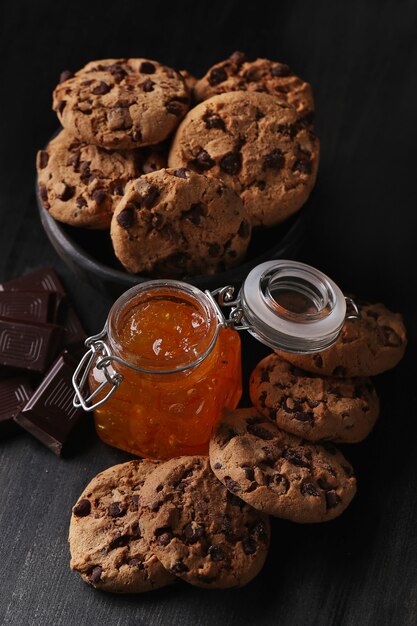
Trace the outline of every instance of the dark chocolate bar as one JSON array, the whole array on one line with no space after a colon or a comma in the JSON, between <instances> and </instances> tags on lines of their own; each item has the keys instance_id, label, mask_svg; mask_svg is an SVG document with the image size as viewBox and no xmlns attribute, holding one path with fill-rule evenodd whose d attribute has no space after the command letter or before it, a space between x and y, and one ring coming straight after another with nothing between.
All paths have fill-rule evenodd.
<instances>
[{"instance_id":1,"label":"dark chocolate bar","mask_svg":"<svg viewBox=\"0 0 417 626\"><path fill-rule=\"evenodd\" d=\"M31 397L23 409L15 418L15 422L33 435L59 457L70 432L84 414L84 410L73 407L74 390L72 384L72 376L77 364L75 360L65 351L58 358L45 376L42 382Z\"/></svg>"},{"instance_id":2,"label":"dark chocolate bar","mask_svg":"<svg viewBox=\"0 0 417 626\"><path fill-rule=\"evenodd\" d=\"M73 307L66 302L62 305L58 320L58 324L63 325L64 331L62 341L62 346L68 349L73 353L79 355L79 353L83 354L86 350L84 346L84 342L87 337L87 335Z\"/></svg>"},{"instance_id":3,"label":"dark chocolate bar","mask_svg":"<svg viewBox=\"0 0 417 626\"><path fill-rule=\"evenodd\" d=\"M26 404L33 392L32 388L28 381L23 376L1 379L0 382L0 425L2 425L10 422L15 418L16 418L23 406Z\"/></svg>"},{"instance_id":4,"label":"dark chocolate bar","mask_svg":"<svg viewBox=\"0 0 417 626\"><path fill-rule=\"evenodd\" d=\"M0 318L0 362L1 366L44 373L50 365L58 350L63 331L62 327L52 324L42 324L35 322L25 322L8 318Z\"/></svg>"},{"instance_id":5,"label":"dark chocolate bar","mask_svg":"<svg viewBox=\"0 0 417 626\"><path fill-rule=\"evenodd\" d=\"M47 291L35 292L0 291L0 317L12 318L25 321L33 321L43 323L53 321L55 306L56 306L55 295L53 292L45 292Z\"/></svg>"},{"instance_id":6,"label":"dark chocolate bar","mask_svg":"<svg viewBox=\"0 0 417 626\"><path fill-rule=\"evenodd\" d=\"M46 267L10 280L0 284L0 291L46 291L57 292L65 296L66 294L65 290L58 276L52 267Z\"/></svg>"}]
</instances>

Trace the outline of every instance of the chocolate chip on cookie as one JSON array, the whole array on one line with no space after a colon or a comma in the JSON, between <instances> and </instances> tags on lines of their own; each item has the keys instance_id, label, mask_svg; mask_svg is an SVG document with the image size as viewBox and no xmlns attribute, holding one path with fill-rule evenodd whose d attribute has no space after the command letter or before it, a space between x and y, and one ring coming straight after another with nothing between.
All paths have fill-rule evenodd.
<instances>
[{"instance_id":1,"label":"chocolate chip on cookie","mask_svg":"<svg viewBox=\"0 0 417 626\"><path fill-rule=\"evenodd\" d=\"M195 96L197 101L202 101L218 94L236 91L242 91L263 92L273 96L279 101L294 106L297 112L299 123L309 126L313 122L314 110L314 100L310 85L294 74L287 65L262 58L251 61L247 60L244 54L240 52L235 52L227 59L210 68L204 77L197 81L194 87Z\"/></svg>"},{"instance_id":2,"label":"chocolate chip on cookie","mask_svg":"<svg viewBox=\"0 0 417 626\"><path fill-rule=\"evenodd\" d=\"M312 132L299 124L296 111L292 106L280 102L270 95L264 93L242 92L232 92L214 96L196 106L186 116L176 132L168 158L168 165L174 168L187 167L208 176L222 179L238 193L251 217L252 224L270 226L278 224L300 209L307 199L314 185L318 168L319 142Z\"/></svg>"},{"instance_id":3,"label":"chocolate chip on cookie","mask_svg":"<svg viewBox=\"0 0 417 626\"><path fill-rule=\"evenodd\" d=\"M318 354L289 354L276 350L277 354L289 362L307 371L326 376L345 377L370 376L379 374L396 366L403 356L407 343L406 329L401 315L391 311L381 303L375 304L357 301L361 315L361 320L347 320L337 341L326 350Z\"/></svg>"},{"instance_id":4,"label":"chocolate chip on cookie","mask_svg":"<svg viewBox=\"0 0 417 626\"><path fill-rule=\"evenodd\" d=\"M235 265L243 259L249 243L251 232L249 217L238 195L219 180L200 175L185 168L173 169L163 169L146 175L128 184L124 195L115 211L111 227L111 235L116 255L127 270L134 273L145 272L167 277L179 277L198 274L212 274Z\"/></svg>"},{"instance_id":5,"label":"chocolate chip on cookie","mask_svg":"<svg viewBox=\"0 0 417 626\"><path fill-rule=\"evenodd\" d=\"M261 414L274 420L281 429L311 441L332 440L337 442L350 443L361 441L370 433L379 415L379 402L374 386L369 378L348 378L344 379L321 376L306 372L292 365L274 353L259 362L250 378L250 395L252 402Z\"/></svg>"},{"instance_id":6,"label":"chocolate chip on cookie","mask_svg":"<svg viewBox=\"0 0 417 626\"><path fill-rule=\"evenodd\" d=\"M178 72L157 62L144 59L108 59L89 63L73 76L68 75L55 89L53 96L53 106L63 126L80 139L86 142L106 148L127 149L156 144L167 138L177 126L189 107L190 95L182 77Z\"/></svg>"},{"instance_id":7,"label":"chocolate chip on cookie","mask_svg":"<svg viewBox=\"0 0 417 626\"><path fill-rule=\"evenodd\" d=\"M175 581L175 577L166 571L141 535L138 520L140 509L140 497L142 486L145 480L158 466L157 462L146 460L137 460L114 466L98 474L87 486L74 507L70 525L69 536L71 555L71 569L78 571L86 582L101 590L122 593L140 593L167 585Z\"/></svg>"},{"instance_id":8,"label":"chocolate chip on cookie","mask_svg":"<svg viewBox=\"0 0 417 626\"><path fill-rule=\"evenodd\" d=\"M172 459L159 466L158 471L147 479L141 492L141 505L140 526L142 534L167 570L195 586L210 588L222 588L242 586L256 576L263 566L269 546L270 530L267 516L255 510L238 498L228 496L228 491L217 479L212 472L207 457L191 456Z\"/></svg>"},{"instance_id":9,"label":"chocolate chip on cookie","mask_svg":"<svg viewBox=\"0 0 417 626\"><path fill-rule=\"evenodd\" d=\"M210 445L210 463L215 474L232 493L257 509L278 517L301 523L310 523L328 521L340 515L349 504L356 492L356 483L351 466L339 451L314 444L279 429L276 424L258 413L255 408L230 411L214 430Z\"/></svg>"}]
</instances>

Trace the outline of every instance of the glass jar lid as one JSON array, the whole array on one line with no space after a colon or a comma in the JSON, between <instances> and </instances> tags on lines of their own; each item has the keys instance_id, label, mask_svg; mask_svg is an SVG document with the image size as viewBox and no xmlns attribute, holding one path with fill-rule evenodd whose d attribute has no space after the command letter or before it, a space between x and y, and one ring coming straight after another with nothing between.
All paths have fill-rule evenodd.
<instances>
[{"instance_id":1,"label":"glass jar lid","mask_svg":"<svg viewBox=\"0 0 417 626\"><path fill-rule=\"evenodd\" d=\"M346 300L340 288L327 276L315 268L299 262L284 260L264 262L255 267L246 278L239 293L237 306L241 309L240 323L257 339L270 347L293 353L307 353L320 351L330 346L337 338L343 326L346 316Z\"/></svg>"}]
</instances>

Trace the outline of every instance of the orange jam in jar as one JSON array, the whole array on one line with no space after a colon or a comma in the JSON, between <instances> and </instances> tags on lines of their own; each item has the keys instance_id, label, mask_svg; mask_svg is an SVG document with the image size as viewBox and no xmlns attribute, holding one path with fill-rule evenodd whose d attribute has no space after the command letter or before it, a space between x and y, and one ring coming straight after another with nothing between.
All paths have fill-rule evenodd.
<instances>
[{"instance_id":1,"label":"orange jam in jar","mask_svg":"<svg viewBox=\"0 0 417 626\"><path fill-rule=\"evenodd\" d=\"M241 350L238 332L221 324L213 301L204 293L190 285L174 281L153 281L131 288L112 306L107 323L107 345L112 356L105 369L96 366L101 357L97 356L88 376L90 390L93 394L108 376L121 375L121 381L113 394L94 410L97 433L106 443L144 457L165 459L180 455L206 454L212 429L225 408L234 409L241 398ZM99 390L95 399L99 402L107 393Z\"/></svg>"}]
</instances>

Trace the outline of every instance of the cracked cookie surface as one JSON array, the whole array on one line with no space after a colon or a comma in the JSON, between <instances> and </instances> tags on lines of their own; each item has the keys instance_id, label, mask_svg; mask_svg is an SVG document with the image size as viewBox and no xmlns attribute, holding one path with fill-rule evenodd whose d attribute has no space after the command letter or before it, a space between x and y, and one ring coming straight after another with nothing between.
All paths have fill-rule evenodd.
<instances>
[{"instance_id":1,"label":"cracked cookie surface","mask_svg":"<svg viewBox=\"0 0 417 626\"><path fill-rule=\"evenodd\" d=\"M231 92L214 96L198 105L188 113L180 125L174 137L168 159L169 167L187 167L205 175L222 179L239 194L251 217L252 225L272 226L280 223L300 209L307 199L314 185L317 173L319 153L319 143L312 131L300 124L295 109L290 105L278 102L274 97L263 93Z\"/></svg>"},{"instance_id":2,"label":"cracked cookie surface","mask_svg":"<svg viewBox=\"0 0 417 626\"><path fill-rule=\"evenodd\" d=\"M53 106L63 126L84 141L106 148L127 149L156 144L166 139L173 131L189 107L190 94L181 75L175 70L150 60L138 58L136 59L108 59L90 62L75 74L63 71L60 84L55 88L53 96Z\"/></svg>"},{"instance_id":3,"label":"cracked cookie surface","mask_svg":"<svg viewBox=\"0 0 417 626\"><path fill-rule=\"evenodd\" d=\"M386 306L380 303L375 304L355 299L361 314L361 320L347 320L344 325L341 334L334 344L324 351L314 354L291 354L276 350L274 351L289 362L307 371L328 376L345 377L370 376L379 374L396 366L404 355L407 343L406 331L402 316L389 310Z\"/></svg>"},{"instance_id":4,"label":"cracked cookie surface","mask_svg":"<svg viewBox=\"0 0 417 626\"><path fill-rule=\"evenodd\" d=\"M274 420L281 429L312 441L329 440L345 443L353 443L363 440L370 432L374 426L379 414L379 402L374 386L369 378L350 378L344 379L321 376L306 372L292 365L275 354L271 354L258 363L250 378L250 393L251 401L260 413Z\"/></svg>"},{"instance_id":5,"label":"cracked cookie surface","mask_svg":"<svg viewBox=\"0 0 417 626\"><path fill-rule=\"evenodd\" d=\"M138 509L140 509L140 496L143 483L159 464L155 461L136 460L111 467L97 475L87 486L73 508L69 533L69 539L71 554L71 569L77 570L85 581L100 590L122 593L139 593L165 586L175 581L175 577L166 571L140 534L138 519Z\"/></svg>"},{"instance_id":6,"label":"cracked cookie surface","mask_svg":"<svg viewBox=\"0 0 417 626\"><path fill-rule=\"evenodd\" d=\"M247 91L268 93L281 102L288 103L295 107L299 118L308 126L312 123L314 115L314 101L311 86L294 74L287 65L262 58L250 62L242 52L235 52L227 59L214 65L194 86L194 93L197 101L202 101L214 95L234 91Z\"/></svg>"},{"instance_id":7,"label":"cracked cookie surface","mask_svg":"<svg viewBox=\"0 0 417 626\"><path fill-rule=\"evenodd\" d=\"M162 169L131 182L126 188L125 194L115 210L111 226L111 235L116 255L127 270L134 273L143 272L154 272L157 276L172 277L181 277L198 274L211 274L234 266L243 260L250 240L251 230L249 217L238 195L221 181L201 175L184 168L178 169Z\"/></svg>"},{"instance_id":8,"label":"cracked cookie surface","mask_svg":"<svg viewBox=\"0 0 417 626\"><path fill-rule=\"evenodd\" d=\"M270 532L268 517L257 511L229 492L217 479L211 470L207 457L193 456L172 459L159 466L157 471L147 479L142 491L140 525L143 534L152 549L168 571L196 586L211 588L222 588L242 586L254 578L263 566L269 546Z\"/></svg>"},{"instance_id":9,"label":"cracked cookie surface","mask_svg":"<svg viewBox=\"0 0 417 626\"><path fill-rule=\"evenodd\" d=\"M340 452L332 446L319 446L279 429L275 423L258 413L254 407L227 413L215 429L210 444L210 464L217 477L232 493L263 512L298 523L311 523L328 521L339 516L349 504L356 492L356 482L351 466Z\"/></svg>"}]
</instances>

